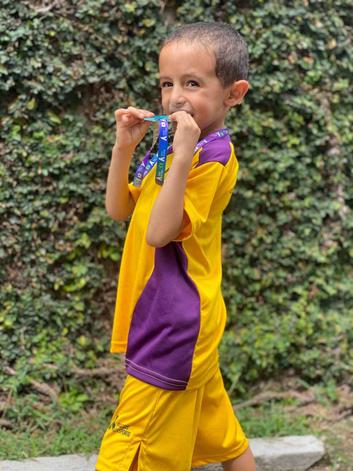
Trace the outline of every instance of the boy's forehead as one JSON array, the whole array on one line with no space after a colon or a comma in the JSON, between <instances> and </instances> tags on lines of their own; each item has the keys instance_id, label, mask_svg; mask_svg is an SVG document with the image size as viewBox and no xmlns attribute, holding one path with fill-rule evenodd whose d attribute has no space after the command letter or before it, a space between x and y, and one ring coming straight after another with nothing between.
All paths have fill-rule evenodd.
<instances>
[{"instance_id":1,"label":"boy's forehead","mask_svg":"<svg viewBox=\"0 0 353 471\"><path fill-rule=\"evenodd\" d=\"M159 57L159 70L161 75L169 70L181 72L185 74L195 74L199 73L214 74L216 64L215 55L212 49L196 41L190 42L173 41L162 48Z\"/></svg>"}]
</instances>

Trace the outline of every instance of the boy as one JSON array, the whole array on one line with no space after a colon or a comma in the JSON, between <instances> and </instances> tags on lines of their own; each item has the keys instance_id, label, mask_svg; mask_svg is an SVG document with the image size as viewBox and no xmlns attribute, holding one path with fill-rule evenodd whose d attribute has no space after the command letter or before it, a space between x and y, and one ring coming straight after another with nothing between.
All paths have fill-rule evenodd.
<instances>
[{"instance_id":1,"label":"boy","mask_svg":"<svg viewBox=\"0 0 353 471\"><path fill-rule=\"evenodd\" d=\"M167 156L166 175L163 187L155 183L156 165L146 174L140 187L128 182L128 171L133 152L150 125L144 118L154 116L152 112L131 107L116 110L116 137L107 183L106 210L115 220L124 220L132 215L122 257L111 347L111 352L126 352L126 367L128 375L110 425L103 438L95 471L189 471L191 467L222 461L226 471L255 471L255 463L246 438L235 416L220 374L217 349L226 321L226 311L221 291L221 229L222 213L229 201L236 181L238 165L224 122L227 111L241 102L248 89L247 75L248 59L246 46L241 36L228 25L220 23L195 23L178 28L162 45L159 60L160 83L163 109L175 126L173 144Z\"/></svg>"}]
</instances>

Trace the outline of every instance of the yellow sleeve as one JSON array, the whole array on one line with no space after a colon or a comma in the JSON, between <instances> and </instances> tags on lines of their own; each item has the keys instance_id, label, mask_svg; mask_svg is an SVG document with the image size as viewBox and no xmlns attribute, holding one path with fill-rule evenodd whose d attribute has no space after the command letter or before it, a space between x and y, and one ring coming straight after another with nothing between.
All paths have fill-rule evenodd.
<instances>
[{"instance_id":1,"label":"yellow sleeve","mask_svg":"<svg viewBox=\"0 0 353 471\"><path fill-rule=\"evenodd\" d=\"M138 198L141 192L141 187L137 187L133 185L133 182L130 182L128 185L129 191L136 205L136 203Z\"/></svg>"},{"instance_id":2,"label":"yellow sleeve","mask_svg":"<svg viewBox=\"0 0 353 471\"><path fill-rule=\"evenodd\" d=\"M209 162L191 169L188 178L184 198L184 211L182 227L181 231L175 241L185 240L195 233L202 224L207 221L210 209L216 195L217 191L222 191L220 184L224 173L224 167L221 163L215 162Z\"/></svg>"}]
</instances>

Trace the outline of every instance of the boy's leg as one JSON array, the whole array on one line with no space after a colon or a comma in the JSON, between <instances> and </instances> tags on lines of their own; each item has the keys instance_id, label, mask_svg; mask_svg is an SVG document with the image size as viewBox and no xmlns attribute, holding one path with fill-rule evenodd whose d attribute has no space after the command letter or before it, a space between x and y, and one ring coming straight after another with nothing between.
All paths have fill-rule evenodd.
<instances>
[{"instance_id":1,"label":"boy's leg","mask_svg":"<svg viewBox=\"0 0 353 471\"><path fill-rule=\"evenodd\" d=\"M119 397L119 403L113 414L110 424L103 437L96 464L96 471L131 471L132 465L135 457L139 454L143 435L154 409L156 403L158 403L159 393L155 388L151 390L150 385L136 380L132 377L128 376Z\"/></svg>"},{"instance_id":2,"label":"boy's leg","mask_svg":"<svg viewBox=\"0 0 353 471\"><path fill-rule=\"evenodd\" d=\"M96 466L96 471L190 471L193 451L197 428L194 424L201 404L201 392L197 389L176 391L162 389L143 382L129 375L119 398L119 405L113 415L110 425L103 438Z\"/></svg>"},{"instance_id":3,"label":"boy's leg","mask_svg":"<svg viewBox=\"0 0 353 471\"><path fill-rule=\"evenodd\" d=\"M196 468L214 462L222 462L224 467L225 471L256 471L256 466L249 445L249 443L235 414L229 397L225 389L220 370L219 369L212 379L205 385L202 401L192 463L193 467Z\"/></svg>"},{"instance_id":4,"label":"boy's leg","mask_svg":"<svg viewBox=\"0 0 353 471\"><path fill-rule=\"evenodd\" d=\"M256 466L254 457L249 447L243 454L236 458L222 463L225 471L256 471Z\"/></svg>"}]
</instances>

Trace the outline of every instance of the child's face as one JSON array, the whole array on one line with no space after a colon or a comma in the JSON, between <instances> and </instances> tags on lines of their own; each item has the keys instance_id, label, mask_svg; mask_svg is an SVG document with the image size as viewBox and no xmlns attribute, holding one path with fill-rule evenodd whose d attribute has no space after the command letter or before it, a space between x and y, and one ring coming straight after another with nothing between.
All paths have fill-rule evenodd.
<instances>
[{"instance_id":1,"label":"child's face","mask_svg":"<svg viewBox=\"0 0 353 471\"><path fill-rule=\"evenodd\" d=\"M229 108L224 102L230 90L223 87L215 72L216 60L213 53L197 42L189 43L181 41L179 42L171 42L162 48L159 59L159 71L163 111L167 114L182 110L188 112L194 119L201 130L201 137L223 127L226 113Z\"/></svg>"}]
</instances>

